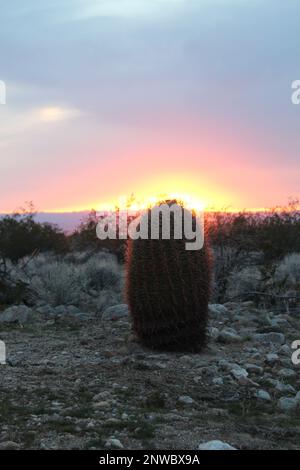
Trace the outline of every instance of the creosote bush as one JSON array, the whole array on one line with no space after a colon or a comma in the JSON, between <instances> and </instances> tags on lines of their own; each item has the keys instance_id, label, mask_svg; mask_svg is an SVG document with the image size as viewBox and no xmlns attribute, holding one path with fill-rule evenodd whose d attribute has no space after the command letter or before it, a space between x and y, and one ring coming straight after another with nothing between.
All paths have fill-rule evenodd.
<instances>
[{"instance_id":1,"label":"creosote bush","mask_svg":"<svg viewBox=\"0 0 300 470\"><path fill-rule=\"evenodd\" d=\"M75 256L75 252L71 262L69 256L66 257L67 261L50 253L38 255L28 263L23 270L21 266L27 259L20 261L19 265L15 266L14 277L26 281L31 293L31 298L33 303L42 303L54 306L63 305L73 305L80 306L84 305L90 308L101 311L106 307L112 305L121 301L121 297L123 278L123 274L122 269L113 255L99 252Z\"/></svg>"}]
</instances>

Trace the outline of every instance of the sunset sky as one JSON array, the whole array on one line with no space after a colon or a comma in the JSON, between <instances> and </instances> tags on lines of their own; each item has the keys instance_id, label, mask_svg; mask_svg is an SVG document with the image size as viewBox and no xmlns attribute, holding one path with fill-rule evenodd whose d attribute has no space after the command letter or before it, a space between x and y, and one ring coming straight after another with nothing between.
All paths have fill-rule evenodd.
<instances>
[{"instance_id":1,"label":"sunset sky","mask_svg":"<svg viewBox=\"0 0 300 470\"><path fill-rule=\"evenodd\" d=\"M291 103L291 83L300 77L299 47L300 33L300 3L295 0L13 0L0 3L0 79L5 82L7 89L6 105L0 105L0 212L11 211L31 199L39 210L47 211L88 209L133 193L139 198L171 193L187 194L209 206L240 208L267 207L287 202L288 198L299 196L300 168L300 107Z\"/></svg>"}]
</instances>

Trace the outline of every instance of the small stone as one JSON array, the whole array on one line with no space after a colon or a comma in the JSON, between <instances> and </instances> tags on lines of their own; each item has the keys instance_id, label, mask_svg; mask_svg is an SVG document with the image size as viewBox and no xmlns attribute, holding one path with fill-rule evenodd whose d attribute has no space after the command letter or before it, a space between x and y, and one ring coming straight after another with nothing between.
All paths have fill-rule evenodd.
<instances>
[{"instance_id":1,"label":"small stone","mask_svg":"<svg viewBox=\"0 0 300 470\"><path fill-rule=\"evenodd\" d=\"M271 397L269 393L267 391L260 389L262 390L258 390L255 395L257 398L265 401L271 401Z\"/></svg>"},{"instance_id":2,"label":"small stone","mask_svg":"<svg viewBox=\"0 0 300 470\"><path fill-rule=\"evenodd\" d=\"M93 397L93 401L99 401L104 400L110 398L111 394L111 392L107 391L103 391L99 393Z\"/></svg>"},{"instance_id":3,"label":"small stone","mask_svg":"<svg viewBox=\"0 0 300 470\"><path fill-rule=\"evenodd\" d=\"M275 389L279 391L279 392L288 393L295 393L295 389L292 385L288 384L284 384L284 383L278 381L275 387Z\"/></svg>"},{"instance_id":4,"label":"small stone","mask_svg":"<svg viewBox=\"0 0 300 470\"><path fill-rule=\"evenodd\" d=\"M218 341L225 344L241 342L242 341L242 337L238 335L236 331L234 329L230 328L224 328L220 333L218 337Z\"/></svg>"},{"instance_id":5,"label":"small stone","mask_svg":"<svg viewBox=\"0 0 300 470\"><path fill-rule=\"evenodd\" d=\"M113 306L109 307L103 312L102 316L102 320L109 321L114 321L118 320L122 318L125 318L129 316L129 310L127 304L120 304Z\"/></svg>"},{"instance_id":6,"label":"small stone","mask_svg":"<svg viewBox=\"0 0 300 470\"><path fill-rule=\"evenodd\" d=\"M67 306L63 305L58 305L60 306L56 306L54 309L56 315L59 316L65 315L67 312Z\"/></svg>"},{"instance_id":7,"label":"small stone","mask_svg":"<svg viewBox=\"0 0 300 470\"><path fill-rule=\"evenodd\" d=\"M285 344L281 346L280 351L282 353L286 355L286 356L290 356L291 355L291 351L290 347L286 344Z\"/></svg>"},{"instance_id":8,"label":"small stone","mask_svg":"<svg viewBox=\"0 0 300 470\"><path fill-rule=\"evenodd\" d=\"M39 314L47 316L51 315L51 314L53 311L53 307L52 307L49 305L43 305L39 307L36 310Z\"/></svg>"},{"instance_id":9,"label":"small stone","mask_svg":"<svg viewBox=\"0 0 300 470\"><path fill-rule=\"evenodd\" d=\"M272 387L276 387L279 382L278 381L278 380L271 378L273 377L267 376L264 379L264 383L269 386Z\"/></svg>"},{"instance_id":10,"label":"small stone","mask_svg":"<svg viewBox=\"0 0 300 470\"><path fill-rule=\"evenodd\" d=\"M260 375L261 374L263 373L263 367L259 366L258 365L249 363L250 364L245 364L245 368L248 372Z\"/></svg>"},{"instance_id":11,"label":"small stone","mask_svg":"<svg viewBox=\"0 0 300 470\"><path fill-rule=\"evenodd\" d=\"M220 361L219 359L218 365L221 369L227 371L234 368L239 368L241 367L237 364L232 362L230 362L225 359L221 359Z\"/></svg>"},{"instance_id":12,"label":"small stone","mask_svg":"<svg viewBox=\"0 0 300 470\"><path fill-rule=\"evenodd\" d=\"M268 333L254 334L254 340L262 344L276 344L281 345L285 343L285 336L281 333L276 332L272 332Z\"/></svg>"},{"instance_id":13,"label":"small stone","mask_svg":"<svg viewBox=\"0 0 300 470\"><path fill-rule=\"evenodd\" d=\"M297 406L298 401L294 398L286 397L281 397L278 402L278 407L283 411L287 411L287 412L295 410Z\"/></svg>"},{"instance_id":14,"label":"small stone","mask_svg":"<svg viewBox=\"0 0 300 470\"><path fill-rule=\"evenodd\" d=\"M300 403L300 391L298 391L295 397L296 402L299 403Z\"/></svg>"},{"instance_id":15,"label":"small stone","mask_svg":"<svg viewBox=\"0 0 300 470\"><path fill-rule=\"evenodd\" d=\"M241 378L247 378L248 376L248 372L243 368L236 368L231 370L231 373L235 379L239 380Z\"/></svg>"},{"instance_id":16,"label":"small stone","mask_svg":"<svg viewBox=\"0 0 300 470\"><path fill-rule=\"evenodd\" d=\"M228 310L224 305L220 304L210 304L209 307L209 313L216 316L221 316L221 317L229 315L228 314Z\"/></svg>"},{"instance_id":17,"label":"small stone","mask_svg":"<svg viewBox=\"0 0 300 470\"><path fill-rule=\"evenodd\" d=\"M75 315L81 313L79 308L73 305L68 305L67 310L70 315Z\"/></svg>"},{"instance_id":18,"label":"small stone","mask_svg":"<svg viewBox=\"0 0 300 470\"><path fill-rule=\"evenodd\" d=\"M6 309L2 312L0 312L0 323L21 323L21 324L29 321L35 318L35 314L34 313L31 309L24 305L20 305L16 306L13 306Z\"/></svg>"},{"instance_id":19,"label":"small stone","mask_svg":"<svg viewBox=\"0 0 300 470\"><path fill-rule=\"evenodd\" d=\"M200 450L237 450L229 444L225 442L218 440L213 440L211 441L210 441L200 444L198 448Z\"/></svg>"},{"instance_id":20,"label":"small stone","mask_svg":"<svg viewBox=\"0 0 300 470\"><path fill-rule=\"evenodd\" d=\"M194 404L194 400L189 396L180 396L178 399L178 401L179 403L185 405L189 405L187 406Z\"/></svg>"},{"instance_id":21,"label":"small stone","mask_svg":"<svg viewBox=\"0 0 300 470\"><path fill-rule=\"evenodd\" d=\"M271 365L274 364L279 361L279 357L278 354L274 353L271 353L267 354L266 358L266 362Z\"/></svg>"},{"instance_id":22,"label":"small stone","mask_svg":"<svg viewBox=\"0 0 300 470\"><path fill-rule=\"evenodd\" d=\"M20 445L15 442L11 441L3 441L5 442L0 442L0 450L18 450L20 449Z\"/></svg>"},{"instance_id":23,"label":"small stone","mask_svg":"<svg viewBox=\"0 0 300 470\"><path fill-rule=\"evenodd\" d=\"M83 424L75 426L79 428L79 432L83 429L93 429L95 428L95 424L94 420L90 419L88 421Z\"/></svg>"},{"instance_id":24,"label":"small stone","mask_svg":"<svg viewBox=\"0 0 300 470\"><path fill-rule=\"evenodd\" d=\"M250 379L249 377L248 379L248 373L244 368L238 367L239 368L234 368L230 371L233 377L237 380L240 385L247 386L258 386L258 384Z\"/></svg>"},{"instance_id":25,"label":"small stone","mask_svg":"<svg viewBox=\"0 0 300 470\"><path fill-rule=\"evenodd\" d=\"M102 402L97 402L93 404L93 408L96 409L107 409L111 407L111 403L108 401L100 401Z\"/></svg>"},{"instance_id":26,"label":"small stone","mask_svg":"<svg viewBox=\"0 0 300 470\"><path fill-rule=\"evenodd\" d=\"M209 327L208 330L208 336L213 339L217 339L220 333L218 329L219 328L213 327Z\"/></svg>"},{"instance_id":27,"label":"small stone","mask_svg":"<svg viewBox=\"0 0 300 470\"><path fill-rule=\"evenodd\" d=\"M121 443L119 439L114 438L110 438L106 441L105 446L107 448L120 449L124 449L124 447L122 443Z\"/></svg>"},{"instance_id":28,"label":"small stone","mask_svg":"<svg viewBox=\"0 0 300 470\"><path fill-rule=\"evenodd\" d=\"M77 313L73 313L71 314L72 318L82 321L86 321L91 319L91 316L90 315L86 313L79 312Z\"/></svg>"},{"instance_id":29,"label":"small stone","mask_svg":"<svg viewBox=\"0 0 300 470\"><path fill-rule=\"evenodd\" d=\"M218 385L220 386L224 384L224 381L222 377L218 377L214 378L212 382L214 383L212 384Z\"/></svg>"},{"instance_id":30,"label":"small stone","mask_svg":"<svg viewBox=\"0 0 300 470\"><path fill-rule=\"evenodd\" d=\"M291 378L296 376L296 372L292 369L287 368L283 368L279 370L278 373L279 376L285 378Z\"/></svg>"}]
</instances>

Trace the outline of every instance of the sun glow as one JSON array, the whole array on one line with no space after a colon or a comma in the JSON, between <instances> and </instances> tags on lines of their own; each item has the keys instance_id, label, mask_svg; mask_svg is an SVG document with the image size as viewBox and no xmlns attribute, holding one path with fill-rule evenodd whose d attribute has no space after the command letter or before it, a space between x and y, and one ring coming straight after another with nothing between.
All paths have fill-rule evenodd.
<instances>
[{"instance_id":1,"label":"sun glow","mask_svg":"<svg viewBox=\"0 0 300 470\"><path fill-rule=\"evenodd\" d=\"M109 201L104 201L95 206L96 210L103 211L108 210L112 211L116 209L125 210L138 211L152 207L161 201L168 200L176 200L182 203L187 209L200 211L223 208L230 205L230 201L234 200L233 194L225 194L208 183L203 184L190 174L174 175L164 175L147 181L143 181L135 186L133 194L117 198L113 198Z\"/></svg>"},{"instance_id":2,"label":"sun glow","mask_svg":"<svg viewBox=\"0 0 300 470\"><path fill-rule=\"evenodd\" d=\"M96 207L98 211L112 211L117 209L122 210L126 210L136 212L150 208L162 201L169 200L175 200L181 203L188 209L193 209L199 211L203 211L205 208L205 203L199 199L191 197L187 194L177 193L162 193L155 196L136 197L132 194L130 197L122 196L116 200L112 202L108 203L102 203Z\"/></svg>"},{"instance_id":3,"label":"sun glow","mask_svg":"<svg viewBox=\"0 0 300 470\"><path fill-rule=\"evenodd\" d=\"M87 199L79 204L71 207L65 207L58 210L51 209L51 212L76 212L94 209L97 212L113 211L117 209L137 212L152 207L161 201L174 199L182 203L187 209L201 211L208 211L221 210L225 208L232 208L232 201L238 202L235 194L231 193L227 193L220 188L215 187L212 183L208 181L204 184L189 173L180 175L176 174L170 175L161 175L160 177L152 178L135 183L134 187L130 183L129 188L119 186L120 194L111 192L104 200L98 201ZM204 175L203 180L207 181Z\"/></svg>"}]
</instances>

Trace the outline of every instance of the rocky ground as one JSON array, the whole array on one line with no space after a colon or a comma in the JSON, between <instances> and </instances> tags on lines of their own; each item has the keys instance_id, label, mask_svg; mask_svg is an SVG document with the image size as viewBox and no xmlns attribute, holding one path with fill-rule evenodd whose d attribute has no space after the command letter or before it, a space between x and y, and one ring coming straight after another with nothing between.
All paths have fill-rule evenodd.
<instances>
[{"instance_id":1,"label":"rocky ground","mask_svg":"<svg viewBox=\"0 0 300 470\"><path fill-rule=\"evenodd\" d=\"M275 314L254 308L252 302L238 304L212 305L210 309L209 345L202 354L155 353L140 346L132 336L126 306L111 307L100 317L79 312L75 307L44 307L35 312L25 307L13 307L0 314L0 339L5 342L7 350L7 364L0 366L0 448L51 449L97 449L110 448L141 449L196 449L206 441L221 440L238 449L300 449L300 365L293 365L291 343L300 337L300 315Z\"/></svg>"}]
</instances>

